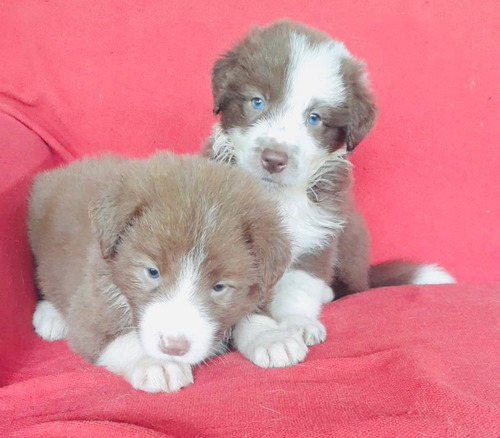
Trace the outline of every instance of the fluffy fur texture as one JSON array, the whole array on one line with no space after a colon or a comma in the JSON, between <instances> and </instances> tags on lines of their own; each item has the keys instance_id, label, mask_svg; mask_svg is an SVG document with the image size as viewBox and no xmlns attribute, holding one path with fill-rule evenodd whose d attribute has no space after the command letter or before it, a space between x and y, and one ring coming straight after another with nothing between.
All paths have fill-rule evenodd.
<instances>
[{"instance_id":1,"label":"fluffy fur texture","mask_svg":"<svg viewBox=\"0 0 500 438\"><path fill-rule=\"evenodd\" d=\"M372 286L384 286L403 283L434 282L439 272L439 282L453 282L453 278L439 268L414 264L392 263L369 268L369 238L363 219L355 208L350 189L352 179L351 164L345 159L372 129L376 115L376 108L363 63L353 57L343 44L304 26L284 21L262 28L256 28L215 63L212 73L212 85L215 114L220 114L220 122L215 125L204 153L213 160L237 165L253 176L267 189L280 211L292 238L292 266L277 285L271 313L280 324L280 330L295 328L302 331L304 341L309 345L323 341L327 333L317 319L322 303L333 298L332 286L336 297L365 290Z\"/></svg>"},{"instance_id":2,"label":"fluffy fur texture","mask_svg":"<svg viewBox=\"0 0 500 438\"><path fill-rule=\"evenodd\" d=\"M242 171L196 157L177 157L167 154L158 154L147 160L128 160L112 157L76 162L64 168L44 173L36 177L29 200L28 233L36 264L36 275L43 299L38 304L32 319L36 332L46 340L66 339L73 350L89 361L103 366L127 379L134 387L147 391L174 391L192 382L191 366L224 349L233 327L247 316L259 314L267 308L273 287L288 266L290 259L290 244L274 206L257 182ZM241 347L245 355L246 344L254 338L245 331L243 323ZM280 338L284 345L294 336Z\"/></svg>"}]
</instances>

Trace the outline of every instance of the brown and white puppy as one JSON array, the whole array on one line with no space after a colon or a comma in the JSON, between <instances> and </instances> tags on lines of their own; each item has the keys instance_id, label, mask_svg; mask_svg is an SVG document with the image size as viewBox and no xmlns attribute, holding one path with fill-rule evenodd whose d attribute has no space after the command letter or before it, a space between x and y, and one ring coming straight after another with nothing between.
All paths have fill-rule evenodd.
<instances>
[{"instance_id":1,"label":"brown and white puppy","mask_svg":"<svg viewBox=\"0 0 500 438\"><path fill-rule=\"evenodd\" d=\"M191 366L223 350L232 328L245 316L273 324L277 323L260 313L268 305L272 288L288 266L290 255L289 242L275 208L260 186L243 171L197 157L177 157L164 153L145 160L129 160L113 157L81 161L60 169L43 173L36 177L29 200L28 233L36 264L36 276L43 299L38 303L33 319L35 330L43 339L52 340L66 338L71 348L87 360L124 377L133 387L151 392L174 391L192 382Z\"/></svg>"},{"instance_id":2,"label":"brown and white puppy","mask_svg":"<svg viewBox=\"0 0 500 438\"><path fill-rule=\"evenodd\" d=\"M271 311L282 327L296 327L303 331L305 341L309 346L324 341L326 334L325 329L317 319L322 304L336 297L378 286L408 283L442 283L455 281L450 275L436 266L401 263L392 263L369 267L369 238L363 219L355 208L350 189L352 179L351 164L345 159L372 129L377 112L372 93L369 87L364 64L353 57L343 44L303 25L282 21L263 28L256 28L217 61L212 70L212 85L215 114L220 114L220 121L215 126L204 153L213 160L230 163L245 170L266 187L280 210L292 239L292 266L276 285Z\"/></svg>"}]
</instances>

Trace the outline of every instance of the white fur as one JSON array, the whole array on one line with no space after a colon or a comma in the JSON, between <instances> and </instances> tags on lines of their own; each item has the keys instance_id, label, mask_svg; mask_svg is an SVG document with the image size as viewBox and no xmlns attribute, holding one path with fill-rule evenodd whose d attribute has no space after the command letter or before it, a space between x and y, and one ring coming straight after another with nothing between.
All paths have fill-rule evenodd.
<instances>
[{"instance_id":1,"label":"white fur","mask_svg":"<svg viewBox=\"0 0 500 438\"><path fill-rule=\"evenodd\" d=\"M255 121L252 125L244 129L234 127L225 132L216 123L212 137L214 154L219 161L227 161L231 155L235 156L239 166L251 174L265 185L275 197L284 221L293 240L292 257L296 259L306 252L320 250L333 234L343 226L342 222L330 212L326 212L311 202L307 195L308 188L319 168L328 160L338 156L342 151L331 154L324 148L318 146L306 123L308 109L314 110L313 104L321 102L340 106L346 101L346 94L340 70L342 60L351 56L344 45L334 41L325 41L318 44L311 44L306 36L293 32L290 38L291 52L291 61L289 66L285 93L286 97L280 110ZM288 156L288 165L282 172L271 175L263 169L261 161L262 150L270 143L278 145Z\"/></svg>"},{"instance_id":2,"label":"white fur","mask_svg":"<svg viewBox=\"0 0 500 438\"><path fill-rule=\"evenodd\" d=\"M166 293L164 298L158 299L146 307L141 316L139 324L139 335L145 350L150 356L160 359L170 358L160 349L160 340L162 336L165 342L168 337L177 337L182 336L186 338L190 345L189 351L182 356L169 357L177 361L193 364L200 362L210 354L217 328L215 322L211 320L206 311L195 301L195 293L199 280L199 267L204 256L201 252L195 250L183 259L181 268L177 282L171 290Z\"/></svg>"},{"instance_id":3,"label":"white fur","mask_svg":"<svg viewBox=\"0 0 500 438\"><path fill-rule=\"evenodd\" d=\"M309 111L314 112L314 105L326 102L331 106L343 106L347 96L341 73L342 60L351 56L342 43L327 41L312 45L303 34L293 33L291 37L291 62L289 66L284 101L276 111L258 119L244 129L233 127L224 132L217 123L212 136L214 155L218 161L228 161L233 155L240 167L262 182L274 197L284 223L292 240L292 259L296 259L305 253L320 250L333 234L342 229L343 222L333 214L312 203L307 195L311 182L325 164L345 152L345 148L332 154L318 144L306 122ZM260 318L241 321L236 331L240 351L253 362L261 366L281 366L294 363L285 354L287 342L282 340L299 332L306 343L311 346L326 339L326 331L323 325L317 320L322 304L333 299L332 289L322 281L303 271L288 271L275 287L275 295L271 304L271 314L280 322L277 328L271 322ZM270 174L262 167L262 152L268 145L273 145L288 156L288 163L282 172ZM280 347L275 347L277 341Z\"/></svg>"},{"instance_id":4,"label":"white fur","mask_svg":"<svg viewBox=\"0 0 500 438\"><path fill-rule=\"evenodd\" d=\"M311 166L313 162L324 161L328 156L328 151L318 146L315 139L308 130L302 115L293 118L293 114L280 114L257 120L251 127L244 130L238 127L230 128L227 133L231 141L231 147L240 167L244 169L256 178L273 187L280 186L289 186L301 187L305 192L311 174L315 169ZM281 149L288 154L288 163L286 168L280 173L270 175L261 165L261 156L268 143L278 142Z\"/></svg>"},{"instance_id":5,"label":"white fur","mask_svg":"<svg viewBox=\"0 0 500 438\"><path fill-rule=\"evenodd\" d=\"M221 135L220 128L215 128L213 138L215 139L214 150L222 162L231 152L235 155L240 166L258 179L262 180L267 184L301 188L304 192L307 188L307 183L316 170L317 163L326 160L329 155L328 151L318 146L306 122L308 110L314 111L314 105L325 101L331 106L341 106L345 102L346 94L340 70L342 60L350 56L343 43L328 41L313 45L309 43L304 35L291 34L291 59L285 93L286 98L279 110L269 114L264 118L258 119L250 126L243 129L237 127L229 128L226 139ZM261 162L262 151L269 144L279 144L280 149L288 154L288 165L281 173L269 175L262 167Z\"/></svg>"},{"instance_id":6,"label":"white fur","mask_svg":"<svg viewBox=\"0 0 500 438\"><path fill-rule=\"evenodd\" d=\"M306 36L301 34L292 34L291 39L291 51L292 59L289 76L290 84L290 91L287 95L286 103L290 110L297 110L303 113L313 100L326 101L331 105L342 105L346 98L344 85L341 76L340 68L342 60L351 56L342 43L334 41L325 41L319 44L311 45Z\"/></svg>"},{"instance_id":7,"label":"white fur","mask_svg":"<svg viewBox=\"0 0 500 438\"><path fill-rule=\"evenodd\" d=\"M169 361L155 359L148 356L143 349L136 332L135 331L118 337L109 344L104 350L95 364L105 367L110 371L116 374L123 376L134 388L149 392L172 392L177 390L192 383L193 379L192 373L190 365Z\"/></svg>"},{"instance_id":8,"label":"white fur","mask_svg":"<svg viewBox=\"0 0 500 438\"><path fill-rule=\"evenodd\" d=\"M42 338L49 341L53 341L62 339L66 337L68 329L62 314L55 308L53 304L46 300L38 301L33 317L32 322L36 333Z\"/></svg>"},{"instance_id":9,"label":"white fur","mask_svg":"<svg viewBox=\"0 0 500 438\"><path fill-rule=\"evenodd\" d=\"M289 188L281 188L270 192L279 207L279 212L283 222L286 227L292 243L292 261L295 260L305 253L321 249L326 244L328 244L330 239L335 232L341 231L343 222L329 212L325 211L319 205L313 205L304 190Z\"/></svg>"},{"instance_id":10,"label":"white fur","mask_svg":"<svg viewBox=\"0 0 500 438\"><path fill-rule=\"evenodd\" d=\"M218 122L213 125L212 130L212 134L210 140L212 144L212 156L219 162L230 163L231 160L234 154L234 145L230 136L226 134L219 122Z\"/></svg>"},{"instance_id":11,"label":"white fur","mask_svg":"<svg viewBox=\"0 0 500 438\"><path fill-rule=\"evenodd\" d=\"M290 270L279 280L274 289L275 292L273 300L270 306L271 315L280 323L280 328L291 329L299 329L307 345L313 345L322 342L326 339L326 330L322 324L317 319L320 313L322 305L332 300L334 296L331 288L322 280L317 278L302 270Z\"/></svg>"},{"instance_id":12,"label":"white fur","mask_svg":"<svg viewBox=\"0 0 500 438\"><path fill-rule=\"evenodd\" d=\"M415 273L411 283L416 285L437 284L443 284L456 283L456 281L447 271L440 267L434 264L435 265L424 265L419 267Z\"/></svg>"},{"instance_id":13,"label":"white fur","mask_svg":"<svg viewBox=\"0 0 500 438\"><path fill-rule=\"evenodd\" d=\"M305 358L308 349L304 342L300 329L294 328L280 328L276 321L266 316L252 314L242 319L235 327L233 331L233 341L236 348L247 358L252 362L257 365L264 368L275 367L284 367L293 365L301 361Z\"/></svg>"},{"instance_id":14,"label":"white fur","mask_svg":"<svg viewBox=\"0 0 500 438\"><path fill-rule=\"evenodd\" d=\"M345 90L340 71L341 61L349 55L343 44L331 41L312 46L305 35L291 34L291 62L289 69L286 98L283 103L283 111L275 116L267 125L263 124L264 133L258 133L283 145L287 145L295 155L299 155L296 165L300 169L302 163L306 164L320 153L327 155L326 151L320 151L305 124L306 111L315 102L327 102L332 106L341 106L346 99Z\"/></svg>"},{"instance_id":15,"label":"white fur","mask_svg":"<svg viewBox=\"0 0 500 438\"><path fill-rule=\"evenodd\" d=\"M268 187L269 193L277 203L280 215L292 241L292 261L307 252L321 249L333 234L342 229L343 221L331 213L324 210L319 205L314 205L307 195L307 183ZM235 135L238 143L240 134L235 134L237 130L232 130L233 136L227 135L217 122L214 126L212 135L214 156L216 156L218 161L225 161L236 149L233 142ZM243 156L252 156L252 148L245 147L238 147L238 160ZM239 166L249 170L245 165L238 161ZM314 164L310 163L309 168L315 168ZM306 174L315 174L313 169ZM260 158L257 163L260 167ZM241 138L242 143L246 141Z\"/></svg>"}]
</instances>

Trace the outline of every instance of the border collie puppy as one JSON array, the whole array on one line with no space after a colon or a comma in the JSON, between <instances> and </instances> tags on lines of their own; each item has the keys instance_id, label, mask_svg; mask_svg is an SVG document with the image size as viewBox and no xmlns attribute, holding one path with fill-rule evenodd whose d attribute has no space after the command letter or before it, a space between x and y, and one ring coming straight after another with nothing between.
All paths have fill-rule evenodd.
<instances>
[{"instance_id":1,"label":"border collie puppy","mask_svg":"<svg viewBox=\"0 0 500 438\"><path fill-rule=\"evenodd\" d=\"M193 382L191 366L223 351L232 329L245 315L268 326L277 322L264 315L273 286L285 271L290 261L289 241L275 207L263 189L243 171L197 157L177 157L164 153L145 160L127 160L115 157L87 160L37 175L31 191L28 212L28 234L36 265L36 276L43 299L38 303L32 320L38 335L47 340L67 339L71 348L87 360L122 376L135 388L150 392L175 391ZM301 360L308 352L292 337L286 339ZM251 349L243 340L238 345Z\"/></svg>"},{"instance_id":2,"label":"border collie puppy","mask_svg":"<svg viewBox=\"0 0 500 438\"><path fill-rule=\"evenodd\" d=\"M292 240L292 265L276 286L270 312L283 328L300 330L308 346L325 340L325 327L317 320L322 304L344 295L365 290L372 287L410 283L417 284L454 282L453 278L440 267L401 262L392 262L369 267L369 238L363 219L356 210L350 190L352 178L351 163L345 159L372 129L377 112L363 63L353 57L342 43L312 29L285 21L281 21L264 28L256 28L217 61L212 70L212 86L215 114L220 114L220 122L216 124L204 152L211 160L229 163L245 170L266 188L280 211ZM254 362L262 366L274 366L255 358Z\"/></svg>"}]
</instances>

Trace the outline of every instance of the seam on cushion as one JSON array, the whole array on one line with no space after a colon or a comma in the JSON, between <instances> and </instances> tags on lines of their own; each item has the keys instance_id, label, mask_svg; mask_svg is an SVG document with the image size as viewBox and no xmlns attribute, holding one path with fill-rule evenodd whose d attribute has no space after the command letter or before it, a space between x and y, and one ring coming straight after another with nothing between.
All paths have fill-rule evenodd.
<instances>
[{"instance_id":1,"label":"seam on cushion","mask_svg":"<svg viewBox=\"0 0 500 438\"><path fill-rule=\"evenodd\" d=\"M62 162L67 162L72 161L77 158L77 154L68 146L63 144L46 130L20 111L4 103L0 103L0 111L8 116L12 117L40 137L49 148L58 155Z\"/></svg>"}]
</instances>

